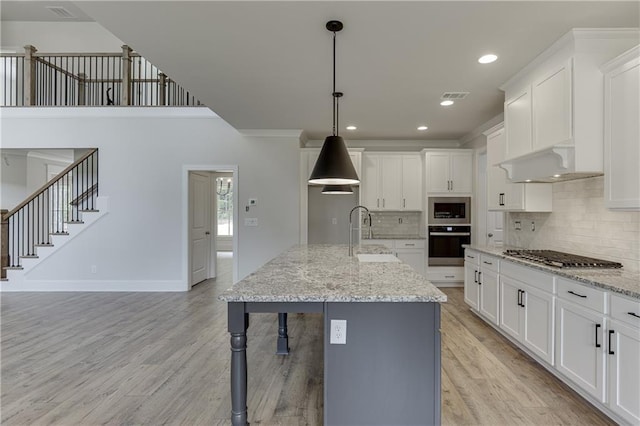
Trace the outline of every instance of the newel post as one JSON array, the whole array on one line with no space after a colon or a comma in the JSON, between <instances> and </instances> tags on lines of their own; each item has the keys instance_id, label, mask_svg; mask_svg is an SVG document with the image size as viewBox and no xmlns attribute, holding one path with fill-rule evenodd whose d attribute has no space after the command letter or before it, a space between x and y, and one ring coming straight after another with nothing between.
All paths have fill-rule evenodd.
<instances>
[{"instance_id":1,"label":"newel post","mask_svg":"<svg viewBox=\"0 0 640 426\"><path fill-rule=\"evenodd\" d=\"M132 66L131 55L132 49L127 45L122 45L122 74L121 97L121 105L131 105L131 74Z\"/></svg>"},{"instance_id":2,"label":"newel post","mask_svg":"<svg viewBox=\"0 0 640 426\"><path fill-rule=\"evenodd\" d=\"M25 60L24 69L24 80L25 90L24 97L25 95L24 104L28 106L36 105L36 63L35 54L37 50L34 46L30 45L24 46L25 53L24 62Z\"/></svg>"},{"instance_id":3,"label":"newel post","mask_svg":"<svg viewBox=\"0 0 640 426\"><path fill-rule=\"evenodd\" d=\"M166 104L166 89L167 77L164 73L160 72L158 75L159 79L158 84L158 101L160 106L165 106Z\"/></svg>"}]
</instances>

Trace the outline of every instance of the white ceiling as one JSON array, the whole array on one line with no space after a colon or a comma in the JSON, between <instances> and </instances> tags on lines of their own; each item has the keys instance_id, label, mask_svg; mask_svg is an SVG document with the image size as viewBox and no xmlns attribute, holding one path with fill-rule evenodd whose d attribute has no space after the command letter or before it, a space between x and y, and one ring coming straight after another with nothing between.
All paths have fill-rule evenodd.
<instances>
[{"instance_id":1,"label":"white ceiling","mask_svg":"<svg viewBox=\"0 0 640 426\"><path fill-rule=\"evenodd\" d=\"M640 27L639 2L586 1L555 2L417 1L335 1L232 1L87 1L74 4L189 90L237 129L303 129L310 139L322 139L331 133L332 34L324 28L327 20L338 19L345 24L337 39L337 90L346 93L340 104L340 133L348 139L459 139L501 112L504 98L498 87L572 27ZM471 95L448 108L439 106L440 96L444 91L468 91ZM43 2L3 2L3 19L12 19L5 4L12 4L11 14L43 6ZM477 58L488 51L499 55L498 61L490 65L478 65ZM342 129L349 123L359 127L354 133ZM430 126L426 132L417 131L419 125Z\"/></svg>"}]
</instances>

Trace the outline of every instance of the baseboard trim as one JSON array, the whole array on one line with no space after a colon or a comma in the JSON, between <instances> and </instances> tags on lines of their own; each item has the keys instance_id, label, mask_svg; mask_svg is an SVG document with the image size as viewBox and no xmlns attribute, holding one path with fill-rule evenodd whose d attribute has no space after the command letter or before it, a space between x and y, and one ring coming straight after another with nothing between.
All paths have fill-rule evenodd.
<instances>
[{"instance_id":1,"label":"baseboard trim","mask_svg":"<svg viewBox=\"0 0 640 426\"><path fill-rule=\"evenodd\" d=\"M25 280L12 286L11 281L2 282L0 286L0 292L184 292L190 289L182 280L141 280L129 281L93 280Z\"/></svg>"}]
</instances>

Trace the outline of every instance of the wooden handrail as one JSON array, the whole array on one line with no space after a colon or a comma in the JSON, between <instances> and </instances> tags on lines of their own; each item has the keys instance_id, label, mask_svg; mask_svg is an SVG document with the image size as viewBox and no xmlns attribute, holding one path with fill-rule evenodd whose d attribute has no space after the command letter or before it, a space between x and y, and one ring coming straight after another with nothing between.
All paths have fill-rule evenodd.
<instances>
[{"instance_id":1,"label":"wooden handrail","mask_svg":"<svg viewBox=\"0 0 640 426\"><path fill-rule=\"evenodd\" d=\"M52 186L61 179L70 171L82 162L93 154L99 150L97 148L92 149L66 168L61 172L59 173L57 177L46 183L43 186L33 193L16 207L4 215L1 219L6 220L38 196L47 189Z\"/></svg>"},{"instance_id":2,"label":"wooden handrail","mask_svg":"<svg viewBox=\"0 0 640 426\"><path fill-rule=\"evenodd\" d=\"M80 80L80 78L72 73L40 57L36 57L36 60L40 63L52 68L61 73L76 80Z\"/></svg>"}]
</instances>

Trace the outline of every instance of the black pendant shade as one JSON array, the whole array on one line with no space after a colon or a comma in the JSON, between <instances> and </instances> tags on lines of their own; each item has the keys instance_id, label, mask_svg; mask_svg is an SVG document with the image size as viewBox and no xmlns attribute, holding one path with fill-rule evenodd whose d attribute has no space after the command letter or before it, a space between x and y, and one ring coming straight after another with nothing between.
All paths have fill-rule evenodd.
<instances>
[{"instance_id":1,"label":"black pendant shade","mask_svg":"<svg viewBox=\"0 0 640 426\"><path fill-rule=\"evenodd\" d=\"M336 92L336 63L335 59L336 45L336 33L342 30L343 24L339 21L329 21L326 25L327 30L333 32L333 89L332 93L333 101L333 135L327 137L325 140L316 163L309 179L309 184L332 185L350 185L360 183L359 179L351 160L343 138L338 135L338 129L339 115L338 102L339 98L343 96L343 92Z\"/></svg>"},{"instance_id":2,"label":"black pendant shade","mask_svg":"<svg viewBox=\"0 0 640 426\"><path fill-rule=\"evenodd\" d=\"M351 186L349 185L325 185L322 189L322 194L334 195L353 194L353 190Z\"/></svg>"},{"instance_id":3,"label":"black pendant shade","mask_svg":"<svg viewBox=\"0 0 640 426\"><path fill-rule=\"evenodd\" d=\"M352 163L343 138L339 136L328 136L325 140L322 148L316 163L309 179L309 184L336 185L342 185L359 184L359 179Z\"/></svg>"}]
</instances>

